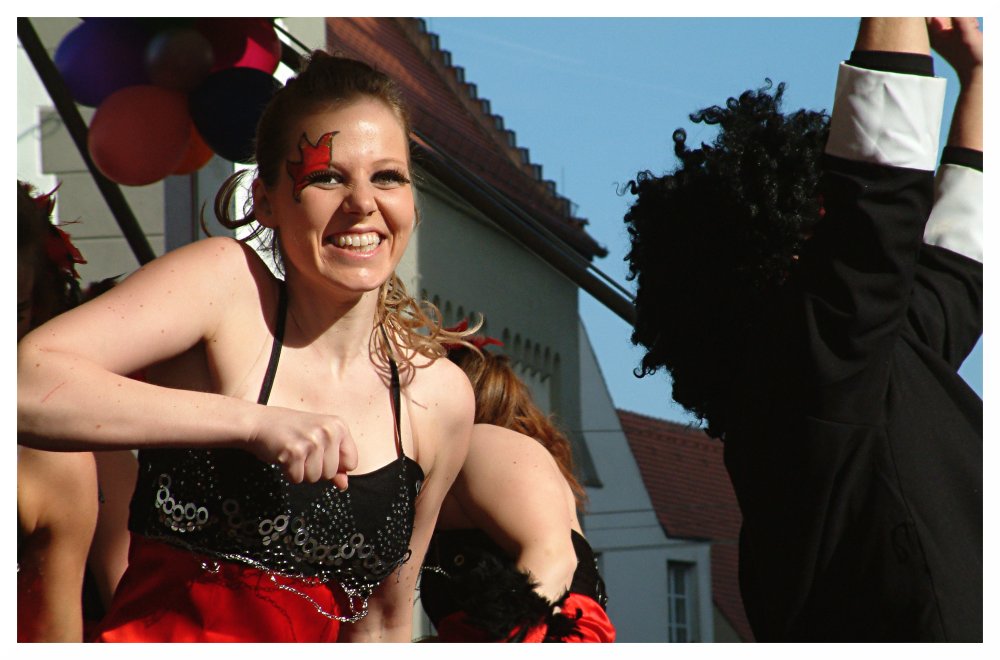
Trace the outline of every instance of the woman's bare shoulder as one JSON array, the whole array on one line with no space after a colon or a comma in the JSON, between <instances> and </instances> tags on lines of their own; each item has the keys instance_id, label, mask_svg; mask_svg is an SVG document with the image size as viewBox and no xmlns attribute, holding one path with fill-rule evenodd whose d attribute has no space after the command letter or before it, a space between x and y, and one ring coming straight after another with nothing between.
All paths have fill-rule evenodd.
<instances>
[{"instance_id":1,"label":"woman's bare shoulder","mask_svg":"<svg viewBox=\"0 0 1000 660\"><path fill-rule=\"evenodd\" d=\"M404 390L407 398L416 434L421 438L417 452L423 456L435 465L447 465L449 472L457 473L465 459L475 414L475 402L470 382L463 372L446 358L416 362L412 371L412 377ZM444 462L439 462L438 458L444 458Z\"/></svg>"},{"instance_id":2,"label":"woman's bare shoulder","mask_svg":"<svg viewBox=\"0 0 1000 660\"><path fill-rule=\"evenodd\" d=\"M412 367L412 376L408 385L414 399L425 401L427 405L445 412L453 412L457 413L474 411L474 399L471 384L463 371L456 365L446 358L432 359L417 354L411 361Z\"/></svg>"},{"instance_id":3,"label":"woman's bare shoulder","mask_svg":"<svg viewBox=\"0 0 1000 660\"><path fill-rule=\"evenodd\" d=\"M214 274L219 275L227 275L232 279L237 279L239 275L247 275L255 279L273 277L260 256L250 247L243 242L231 237L219 236L202 239L173 250L143 267L140 271L155 265L159 267L168 264L175 267L182 264L191 269L190 273L194 275ZM213 284L224 285L226 281L218 281Z\"/></svg>"},{"instance_id":4,"label":"woman's bare shoulder","mask_svg":"<svg viewBox=\"0 0 1000 660\"><path fill-rule=\"evenodd\" d=\"M495 425L476 423L473 428L469 456L467 463L471 468L480 463L489 469L498 470L508 466L513 468L522 470L529 466L544 470L558 469L555 460L547 449L535 439L519 432Z\"/></svg>"}]
</instances>

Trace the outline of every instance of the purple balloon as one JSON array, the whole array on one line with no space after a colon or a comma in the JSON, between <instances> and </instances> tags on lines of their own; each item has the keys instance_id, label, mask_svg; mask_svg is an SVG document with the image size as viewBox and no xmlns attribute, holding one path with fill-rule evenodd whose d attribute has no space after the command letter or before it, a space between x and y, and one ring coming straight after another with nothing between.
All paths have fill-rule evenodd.
<instances>
[{"instance_id":1,"label":"purple balloon","mask_svg":"<svg viewBox=\"0 0 1000 660\"><path fill-rule=\"evenodd\" d=\"M96 107L110 94L124 87L149 83L145 65L145 50L151 36L142 26L128 19L95 18L86 20L65 36L56 50L54 61L74 99L82 105Z\"/></svg>"}]
</instances>

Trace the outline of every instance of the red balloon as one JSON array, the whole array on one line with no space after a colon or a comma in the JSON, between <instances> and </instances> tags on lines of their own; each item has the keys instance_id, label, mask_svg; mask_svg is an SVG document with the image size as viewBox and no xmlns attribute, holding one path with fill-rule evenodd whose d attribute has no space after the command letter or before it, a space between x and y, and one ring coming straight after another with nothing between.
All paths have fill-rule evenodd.
<instances>
[{"instance_id":1,"label":"red balloon","mask_svg":"<svg viewBox=\"0 0 1000 660\"><path fill-rule=\"evenodd\" d=\"M202 168L211 159L214 154L213 150L206 144L192 122L190 139L190 143L187 150L180 164L171 174L178 175L183 175L192 173Z\"/></svg>"},{"instance_id":2,"label":"red balloon","mask_svg":"<svg viewBox=\"0 0 1000 660\"><path fill-rule=\"evenodd\" d=\"M90 155L98 169L111 180L123 185L140 186L156 182L171 174L181 164L191 141L192 122L187 107L187 96L180 92L150 85L141 85L124 88L107 97L98 108L91 122L88 141Z\"/></svg>"},{"instance_id":3,"label":"red balloon","mask_svg":"<svg viewBox=\"0 0 1000 660\"><path fill-rule=\"evenodd\" d=\"M206 18L197 20L196 28L211 42L215 60L212 71L237 67L254 68L270 74L276 70L281 56L281 44L270 20L266 18Z\"/></svg>"}]
</instances>

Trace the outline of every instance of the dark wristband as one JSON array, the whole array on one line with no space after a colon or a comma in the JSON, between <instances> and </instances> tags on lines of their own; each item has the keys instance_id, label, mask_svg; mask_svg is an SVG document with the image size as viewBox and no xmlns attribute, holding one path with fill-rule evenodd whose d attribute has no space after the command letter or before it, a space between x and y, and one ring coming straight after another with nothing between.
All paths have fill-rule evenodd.
<instances>
[{"instance_id":1,"label":"dark wristband","mask_svg":"<svg viewBox=\"0 0 1000 660\"><path fill-rule=\"evenodd\" d=\"M946 146L942 153L941 164L956 164L983 172L983 152L978 150L965 147L951 146Z\"/></svg>"},{"instance_id":2,"label":"dark wristband","mask_svg":"<svg viewBox=\"0 0 1000 660\"><path fill-rule=\"evenodd\" d=\"M934 73L933 58L929 55L909 53L882 51L860 51L854 50L847 63L852 66L874 70L932 77Z\"/></svg>"}]
</instances>

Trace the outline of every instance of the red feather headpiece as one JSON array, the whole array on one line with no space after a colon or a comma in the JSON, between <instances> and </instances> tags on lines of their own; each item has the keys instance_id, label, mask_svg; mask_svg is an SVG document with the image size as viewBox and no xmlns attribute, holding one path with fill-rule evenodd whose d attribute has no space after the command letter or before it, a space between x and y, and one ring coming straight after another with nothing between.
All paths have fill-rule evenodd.
<instances>
[{"instance_id":1,"label":"red feather headpiece","mask_svg":"<svg viewBox=\"0 0 1000 660\"><path fill-rule=\"evenodd\" d=\"M483 335L472 335L462 338L466 341L481 350L486 346L490 345L505 346L502 342L495 338ZM468 319L464 319L455 325L444 329L450 332L462 332L468 329L469 324ZM444 346L448 351L458 350L465 347L463 345L455 343L445 343Z\"/></svg>"},{"instance_id":2,"label":"red feather headpiece","mask_svg":"<svg viewBox=\"0 0 1000 660\"><path fill-rule=\"evenodd\" d=\"M76 279L80 279L80 276L74 265L87 263L80 252L72 242L69 234L50 222L49 226L50 230L45 242L46 255L57 268ZM62 184L60 182L53 190L46 194L41 194L33 198L36 205L50 218L54 209L55 203L54 194Z\"/></svg>"}]
</instances>

